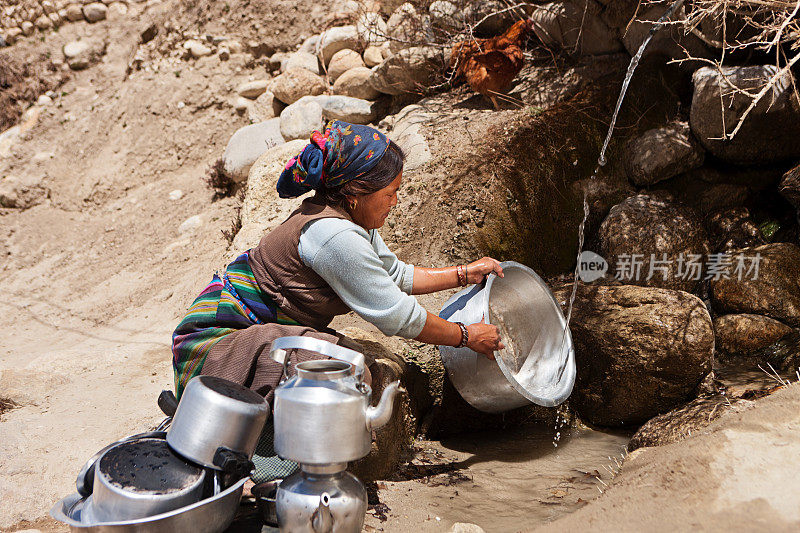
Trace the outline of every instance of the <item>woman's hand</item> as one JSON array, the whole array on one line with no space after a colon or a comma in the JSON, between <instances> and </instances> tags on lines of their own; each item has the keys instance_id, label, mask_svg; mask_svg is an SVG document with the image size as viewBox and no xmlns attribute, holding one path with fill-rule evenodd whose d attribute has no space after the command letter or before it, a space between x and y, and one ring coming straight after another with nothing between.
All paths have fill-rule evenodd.
<instances>
[{"instance_id":1,"label":"woman's hand","mask_svg":"<svg viewBox=\"0 0 800 533\"><path fill-rule=\"evenodd\" d=\"M484 319L479 323L467 325L468 337L467 347L476 352L480 353L493 360L495 360L494 351L503 349L505 346L501 340L497 326L486 324Z\"/></svg>"},{"instance_id":2,"label":"woman's hand","mask_svg":"<svg viewBox=\"0 0 800 533\"><path fill-rule=\"evenodd\" d=\"M493 272L502 277L504 276L502 267L500 266L500 262L490 257L484 257L467 265L467 284L477 284L482 282L488 274Z\"/></svg>"}]
</instances>

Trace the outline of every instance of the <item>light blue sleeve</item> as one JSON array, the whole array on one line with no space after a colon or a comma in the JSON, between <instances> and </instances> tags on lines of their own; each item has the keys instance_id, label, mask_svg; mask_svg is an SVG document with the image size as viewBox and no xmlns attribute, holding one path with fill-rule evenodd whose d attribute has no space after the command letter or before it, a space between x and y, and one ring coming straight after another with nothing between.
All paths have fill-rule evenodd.
<instances>
[{"instance_id":1,"label":"light blue sleeve","mask_svg":"<svg viewBox=\"0 0 800 533\"><path fill-rule=\"evenodd\" d=\"M410 293L413 285L413 265L408 265L398 260L374 230L369 232L349 221L341 219L327 218L310 222L303 230L298 248L301 259L324 279L350 308L387 335L397 335L407 338L417 338L425 325L427 313Z\"/></svg>"}]
</instances>

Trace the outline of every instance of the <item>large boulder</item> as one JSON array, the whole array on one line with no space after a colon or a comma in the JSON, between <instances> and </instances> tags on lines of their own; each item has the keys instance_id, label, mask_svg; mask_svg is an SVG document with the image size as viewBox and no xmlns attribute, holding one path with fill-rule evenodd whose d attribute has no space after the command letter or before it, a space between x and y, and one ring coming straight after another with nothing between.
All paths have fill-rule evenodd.
<instances>
[{"instance_id":1,"label":"large boulder","mask_svg":"<svg viewBox=\"0 0 800 533\"><path fill-rule=\"evenodd\" d=\"M404 168L408 171L418 168L432 159L432 154L427 140L423 134L422 126L431 122L436 114L424 110L422 106L415 104L404 107L394 118L392 130L388 136L401 147L405 154Z\"/></svg>"},{"instance_id":2,"label":"large boulder","mask_svg":"<svg viewBox=\"0 0 800 533\"><path fill-rule=\"evenodd\" d=\"M371 69L362 66L348 70L338 77L332 86L334 94L348 96L365 100L374 100L381 96L379 92L375 90L369 82L370 77L372 73Z\"/></svg>"},{"instance_id":3,"label":"large boulder","mask_svg":"<svg viewBox=\"0 0 800 533\"><path fill-rule=\"evenodd\" d=\"M313 132L320 129L322 125L322 116L323 112L322 108L318 102L314 101L313 97L306 97L286 107L281 113L280 118L280 130L281 134L285 140L305 139L309 139Z\"/></svg>"},{"instance_id":4,"label":"large boulder","mask_svg":"<svg viewBox=\"0 0 800 533\"><path fill-rule=\"evenodd\" d=\"M602 254L610 264L611 270L623 283L681 290L691 292L697 288L703 276L702 268L705 256L709 251L709 246L704 228L699 217L692 209L655 196L642 194L628 198L612 208L601 225L598 236Z\"/></svg>"},{"instance_id":5,"label":"large boulder","mask_svg":"<svg viewBox=\"0 0 800 533\"><path fill-rule=\"evenodd\" d=\"M727 162L748 164L769 162L800 156L800 144L794 141L800 134L800 105L794 92L792 74L787 72L776 79L774 84L750 112L739 130L733 138L724 138L731 134L753 101L746 93L757 93L779 70L773 65L754 66L708 67L699 68L693 75L694 89L690 114L691 129L697 138L710 153Z\"/></svg>"},{"instance_id":6,"label":"large boulder","mask_svg":"<svg viewBox=\"0 0 800 533\"><path fill-rule=\"evenodd\" d=\"M570 52L585 55L594 55L611 53L623 50L622 44L614 34L599 17L595 9L590 9L567 2L555 2L537 6L531 14L531 18L534 23L534 32L541 42L548 46L556 45Z\"/></svg>"},{"instance_id":7,"label":"large boulder","mask_svg":"<svg viewBox=\"0 0 800 533\"><path fill-rule=\"evenodd\" d=\"M800 247L790 243L777 243L741 249L729 256L730 264L727 274L729 278L722 277L711 281L710 286L713 306L719 313L746 313L764 315L796 327L800 326L800 256Z\"/></svg>"},{"instance_id":8,"label":"large boulder","mask_svg":"<svg viewBox=\"0 0 800 533\"><path fill-rule=\"evenodd\" d=\"M698 386L711 370L714 350L714 335L711 317L701 299L682 291L625 285L620 286L580 285L574 307L570 327L575 348L577 375L570 404L584 421L603 426L619 426L636 425L676 407L693 397ZM566 307L572 288L568 284L554 291L556 298Z\"/></svg>"},{"instance_id":9,"label":"large boulder","mask_svg":"<svg viewBox=\"0 0 800 533\"><path fill-rule=\"evenodd\" d=\"M380 44L386 41L387 33L387 24L379 13L375 12L364 12L359 15L355 25L358 34L361 40L368 44Z\"/></svg>"},{"instance_id":10,"label":"large boulder","mask_svg":"<svg viewBox=\"0 0 800 533\"><path fill-rule=\"evenodd\" d=\"M281 113L286 106L276 98L271 91L265 91L253 102L247 107L249 118L251 123L256 123L263 122L272 118L279 117Z\"/></svg>"},{"instance_id":11,"label":"large boulder","mask_svg":"<svg viewBox=\"0 0 800 533\"><path fill-rule=\"evenodd\" d=\"M446 0L436 0L430 4L428 10L433 24L448 29L460 29L464 22L464 12L454 4Z\"/></svg>"},{"instance_id":12,"label":"large boulder","mask_svg":"<svg viewBox=\"0 0 800 533\"><path fill-rule=\"evenodd\" d=\"M343 74L349 70L366 66L360 54L354 50L348 49L344 49L339 51L332 57L327 70L328 75L331 81L334 82Z\"/></svg>"},{"instance_id":13,"label":"large boulder","mask_svg":"<svg viewBox=\"0 0 800 533\"><path fill-rule=\"evenodd\" d=\"M779 186L780 193L797 209L800 210L800 165L797 165L796 167L784 174Z\"/></svg>"},{"instance_id":14,"label":"large boulder","mask_svg":"<svg viewBox=\"0 0 800 533\"><path fill-rule=\"evenodd\" d=\"M324 99L322 106L322 112L325 117L330 120L336 119L357 124L367 124L375 120L377 116L375 103L365 100L348 96L338 95L333 95Z\"/></svg>"},{"instance_id":15,"label":"large boulder","mask_svg":"<svg viewBox=\"0 0 800 533\"><path fill-rule=\"evenodd\" d=\"M432 41L432 33L429 16L418 14L415 7L410 3L404 3L395 10L390 17L386 25L389 38L389 48L393 54L401 50L418 44Z\"/></svg>"},{"instance_id":16,"label":"large boulder","mask_svg":"<svg viewBox=\"0 0 800 533\"><path fill-rule=\"evenodd\" d=\"M779 321L765 316L752 314L731 314L718 317L714 319L714 326L716 338L716 348L718 352L727 355L748 354L771 345L786 335L792 332L793 328Z\"/></svg>"},{"instance_id":17,"label":"large boulder","mask_svg":"<svg viewBox=\"0 0 800 533\"><path fill-rule=\"evenodd\" d=\"M302 68L307 70L316 75L320 75L319 63L316 55L307 51L300 50L289 55L281 64L281 70L284 71L295 68Z\"/></svg>"},{"instance_id":18,"label":"large boulder","mask_svg":"<svg viewBox=\"0 0 800 533\"><path fill-rule=\"evenodd\" d=\"M357 49L360 43L358 32L355 26L349 25L327 29L322 35L319 44L319 53L324 65L327 65L335 53L343 49Z\"/></svg>"},{"instance_id":19,"label":"large boulder","mask_svg":"<svg viewBox=\"0 0 800 533\"><path fill-rule=\"evenodd\" d=\"M658 54L671 58L684 59L687 53L696 58L707 58L711 56L708 48L701 39L690 33L686 35L680 24L671 24L663 27L655 34L643 52L643 56ZM664 2L658 5L636 11L635 17L626 22L620 30L622 41L629 54L635 55L648 35L655 22L663 16L669 5L668 3ZM688 63L687 67L692 69L692 64ZM676 20L677 16L673 15L672 20Z\"/></svg>"},{"instance_id":20,"label":"large boulder","mask_svg":"<svg viewBox=\"0 0 800 533\"><path fill-rule=\"evenodd\" d=\"M270 85L270 89L277 99L288 105L292 104L304 96L311 95L319 95L325 92L327 87L323 79L319 76L303 68L293 68L284 72L275 78Z\"/></svg>"},{"instance_id":21,"label":"large boulder","mask_svg":"<svg viewBox=\"0 0 800 533\"><path fill-rule=\"evenodd\" d=\"M440 51L433 47L413 47L404 49L386 59L378 66L373 68L370 83L374 89L384 94L396 95L423 90L434 83L435 77L442 64L442 56Z\"/></svg>"},{"instance_id":22,"label":"large boulder","mask_svg":"<svg viewBox=\"0 0 800 533\"><path fill-rule=\"evenodd\" d=\"M235 181L240 182L245 180L251 167L261 154L273 147L284 143L284 139L281 134L280 119L276 118L267 121L242 127L233 134L227 145L223 155L224 171Z\"/></svg>"},{"instance_id":23,"label":"large boulder","mask_svg":"<svg viewBox=\"0 0 800 533\"><path fill-rule=\"evenodd\" d=\"M767 244L762 233L751 217L749 210L745 207L736 207L717 211L708 217L706 223L713 252L730 252L738 249Z\"/></svg>"},{"instance_id":24,"label":"large boulder","mask_svg":"<svg viewBox=\"0 0 800 533\"><path fill-rule=\"evenodd\" d=\"M471 0L463 9L463 19L472 26L472 31L479 37L485 37L497 35L505 31L519 19L519 14L512 10L506 9L510 6L501 0Z\"/></svg>"},{"instance_id":25,"label":"large boulder","mask_svg":"<svg viewBox=\"0 0 800 533\"><path fill-rule=\"evenodd\" d=\"M307 140L293 140L267 150L254 162L248 175L245 196L240 213L242 226L234 240L233 247L237 250L245 250L257 245L263 235L285 220L302 202L302 198L288 199L280 199L277 192L277 181L287 161L301 152L307 144Z\"/></svg>"},{"instance_id":26,"label":"large boulder","mask_svg":"<svg viewBox=\"0 0 800 533\"><path fill-rule=\"evenodd\" d=\"M664 127L648 130L641 135L628 141L625 152L625 161L630 181L639 186L648 186L701 166L704 159L704 152L701 146L693 138L688 123L682 122L677 122Z\"/></svg>"}]
</instances>

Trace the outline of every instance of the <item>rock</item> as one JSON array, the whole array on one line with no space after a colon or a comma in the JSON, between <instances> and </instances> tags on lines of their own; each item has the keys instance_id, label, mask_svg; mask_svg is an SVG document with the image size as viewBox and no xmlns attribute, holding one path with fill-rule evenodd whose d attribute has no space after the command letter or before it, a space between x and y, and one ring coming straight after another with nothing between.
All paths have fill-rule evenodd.
<instances>
[{"instance_id":1,"label":"rock","mask_svg":"<svg viewBox=\"0 0 800 533\"><path fill-rule=\"evenodd\" d=\"M66 9L66 19L73 22L79 21L84 19L84 15L83 13L82 6L78 4L69 4Z\"/></svg>"},{"instance_id":2,"label":"rock","mask_svg":"<svg viewBox=\"0 0 800 533\"><path fill-rule=\"evenodd\" d=\"M46 106L52 104L52 100L49 96L42 94L44 95L40 95L37 99L36 104L42 106Z\"/></svg>"},{"instance_id":3,"label":"rock","mask_svg":"<svg viewBox=\"0 0 800 533\"><path fill-rule=\"evenodd\" d=\"M6 47L10 45L8 44L12 44L14 43L9 43L6 37L5 33L1 34L0 35L0 47Z\"/></svg>"},{"instance_id":4,"label":"rock","mask_svg":"<svg viewBox=\"0 0 800 533\"><path fill-rule=\"evenodd\" d=\"M244 49L242 43L237 40L233 39L225 39L218 45L222 48L225 48L230 51L231 54L236 54L241 53Z\"/></svg>"},{"instance_id":5,"label":"rock","mask_svg":"<svg viewBox=\"0 0 800 533\"><path fill-rule=\"evenodd\" d=\"M176 190L171 191L168 196L170 200L175 201L176 201L182 198L183 194L182 190L178 189L174 189Z\"/></svg>"},{"instance_id":6,"label":"rock","mask_svg":"<svg viewBox=\"0 0 800 533\"><path fill-rule=\"evenodd\" d=\"M477 525L473 523L468 523L458 522L453 525L449 531L449 533L485 533L484 529Z\"/></svg>"},{"instance_id":7,"label":"rock","mask_svg":"<svg viewBox=\"0 0 800 533\"><path fill-rule=\"evenodd\" d=\"M126 16L128 12L128 8L126 3L117 1L118 2L113 2L108 5L108 11L107 15L110 20L116 20Z\"/></svg>"},{"instance_id":8,"label":"rock","mask_svg":"<svg viewBox=\"0 0 800 533\"><path fill-rule=\"evenodd\" d=\"M427 112L420 105L412 104L402 109L395 117L393 129L388 136L401 147L405 155L404 169L410 171L418 168L432 159L432 155L428 143L421 130L422 125L427 124L436 116L432 113Z\"/></svg>"},{"instance_id":9,"label":"rock","mask_svg":"<svg viewBox=\"0 0 800 533\"><path fill-rule=\"evenodd\" d=\"M630 181L639 186L647 186L673 177L695 168L702 166L704 158L704 151L694 139L691 133L688 123L678 122L664 127L648 130L640 136L628 141L625 152L625 162Z\"/></svg>"},{"instance_id":10,"label":"rock","mask_svg":"<svg viewBox=\"0 0 800 533\"><path fill-rule=\"evenodd\" d=\"M265 92L270 80L264 79L259 80L255 80L243 83L237 87L237 94L243 97L251 99L255 99Z\"/></svg>"},{"instance_id":11,"label":"rock","mask_svg":"<svg viewBox=\"0 0 800 533\"><path fill-rule=\"evenodd\" d=\"M309 139L312 133L322 127L322 120L323 110L319 103L302 99L290 105L282 111L279 119L280 123L280 131L284 139L288 140L303 139Z\"/></svg>"},{"instance_id":12,"label":"rock","mask_svg":"<svg viewBox=\"0 0 800 533\"><path fill-rule=\"evenodd\" d=\"M50 160L55 157L55 152L38 152L31 157L31 161L34 163L42 163Z\"/></svg>"},{"instance_id":13,"label":"rock","mask_svg":"<svg viewBox=\"0 0 800 533\"><path fill-rule=\"evenodd\" d=\"M84 5L82 9L84 17L88 22L92 23L100 21L106 19L108 10L107 6L102 3L98 2L88 4Z\"/></svg>"},{"instance_id":14,"label":"rock","mask_svg":"<svg viewBox=\"0 0 800 533\"><path fill-rule=\"evenodd\" d=\"M322 78L302 68L294 68L282 73L274 79L271 85L271 90L277 99L288 105L292 104L304 96L311 95L318 95L324 93L326 89L326 85Z\"/></svg>"},{"instance_id":15,"label":"rock","mask_svg":"<svg viewBox=\"0 0 800 533\"><path fill-rule=\"evenodd\" d=\"M710 58L711 54L707 46L697 37L691 33L685 34L683 27L680 24L662 27L654 36L645 50L643 56L658 54L673 58L682 59L686 57L687 51L692 57L701 58ZM652 27L654 22L662 16L667 9L667 5L656 5L647 9L643 9L620 31L622 41L628 53L632 55L636 53ZM691 64L687 64L687 68L692 68Z\"/></svg>"},{"instance_id":16,"label":"rock","mask_svg":"<svg viewBox=\"0 0 800 533\"><path fill-rule=\"evenodd\" d=\"M400 463L410 455L413 441L417 431L418 421L414 415L413 400L405 393L400 393L395 399L392 416L388 424L376 431L369 455L351 464L350 471L365 482L385 479L395 473ZM403 358L387 348L366 332L357 328L351 327L342 329L342 334L348 337L345 346L351 340L357 343L356 349L375 361L370 368L372 375L372 406L377 404L386 386L395 381L399 381L406 390L413 390L410 381L412 377L409 366Z\"/></svg>"},{"instance_id":17,"label":"rock","mask_svg":"<svg viewBox=\"0 0 800 533\"><path fill-rule=\"evenodd\" d=\"M644 424L632 437L627 446L628 451L631 452L642 447L660 446L681 441L708 426L715 420L732 409L739 410L739 402L734 399L734 403L722 395L715 395L711 397L698 398L683 406L661 415L656 416Z\"/></svg>"},{"instance_id":18,"label":"rock","mask_svg":"<svg viewBox=\"0 0 800 533\"><path fill-rule=\"evenodd\" d=\"M222 46L221 45L218 49L218 53L217 54L220 60L222 61L226 61L230 59L231 53L228 49Z\"/></svg>"},{"instance_id":19,"label":"rock","mask_svg":"<svg viewBox=\"0 0 800 533\"><path fill-rule=\"evenodd\" d=\"M779 188L780 193L797 209L800 210L800 164L784 175L780 183Z\"/></svg>"},{"instance_id":20,"label":"rock","mask_svg":"<svg viewBox=\"0 0 800 533\"><path fill-rule=\"evenodd\" d=\"M45 15L42 15L35 20L35 24L37 28L43 31L53 28L53 22L50 18Z\"/></svg>"},{"instance_id":21,"label":"rock","mask_svg":"<svg viewBox=\"0 0 800 533\"><path fill-rule=\"evenodd\" d=\"M321 37L320 33L312 36L305 39L299 48L298 52L308 53L312 55L316 58L317 56L317 49L319 45Z\"/></svg>"},{"instance_id":22,"label":"rock","mask_svg":"<svg viewBox=\"0 0 800 533\"><path fill-rule=\"evenodd\" d=\"M276 188L278 179L288 160L301 152L307 144L308 140L297 139L269 149L260 156L252 166L248 175L245 198L240 213L242 224L241 234L247 227L252 239L252 245L236 247L241 250L247 249L256 244L266 231L271 230L286 219L302 202L302 198L279 200ZM254 230L257 226L263 230Z\"/></svg>"},{"instance_id":23,"label":"rock","mask_svg":"<svg viewBox=\"0 0 800 533\"><path fill-rule=\"evenodd\" d=\"M158 34L159 26L155 23L151 23L140 35L140 40L142 44L150 42Z\"/></svg>"},{"instance_id":24,"label":"rock","mask_svg":"<svg viewBox=\"0 0 800 533\"><path fill-rule=\"evenodd\" d=\"M316 75L320 74L319 64L316 56L311 53L303 51L298 51L289 55L283 63L282 61L281 68L283 71L294 68L303 68L311 72Z\"/></svg>"},{"instance_id":25,"label":"rock","mask_svg":"<svg viewBox=\"0 0 800 533\"><path fill-rule=\"evenodd\" d=\"M362 41L368 44L381 44L386 41L387 31L387 24L378 12L364 12L359 15L355 25L358 34Z\"/></svg>"},{"instance_id":26,"label":"rock","mask_svg":"<svg viewBox=\"0 0 800 533\"><path fill-rule=\"evenodd\" d=\"M62 49L67 63L72 70L81 70L87 68L99 61L104 52L104 46L100 43L94 41L84 40L68 42Z\"/></svg>"},{"instance_id":27,"label":"rock","mask_svg":"<svg viewBox=\"0 0 800 533\"><path fill-rule=\"evenodd\" d=\"M725 355L747 354L771 345L786 335L792 332L792 328L774 319L764 316L752 314L731 314L718 317L714 320L714 326L716 338L716 350Z\"/></svg>"},{"instance_id":28,"label":"rock","mask_svg":"<svg viewBox=\"0 0 800 533\"><path fill-rule=\"evenodd\" d=\"M23 21L20 25L21 30L24 35L29 36L34 32L35 28L34 24L32 22L28 21Z\"/></svg>"},{"instance_id":29,"label":"rock","mask_svg":"<svg viewBox=\"0 0 800 533\"><path fill-rule=\"evenodd\" d=\"M722 278L710 281L710 285L713 307L718 313L743 313L765 315L795 327L800 326L800 286L798 274L800 270L800 247L789 243L777 243L741 249L731 256L729 279Z\"/></svg>"},{"instance_id":30,"label":"rock","mask_svg":"<svg viewBox=\"0 0 800 533\"><path fill-rule=\"evenodd\" d=\"M324 116L330 120L336 119L357 124L367 124L373 121L377 118L377 114L374 103L369 101L348 96L338 95L335 95L325 98L322 108Z\"/></svg>"},{"instance_id":31,"label":"rock","mask_svg":"<svg viewBox=\"0 0 800 533\"><path fill-rule=\"evenodd\" d=\"M381 94L373 88L369 81L371 74L371 69L364 67L356 67L345 72L337 78L333 86L333 90L334 94L348 96L365 100L376 100Z\"/></svg>"},{"instance_id":32,"label":"rock","mask_svg":"<svg viewBox=\"0 0 800 533\"><path fill-rule=\"evenodd\" d=\"M23 34L22 30L18 27L14 27L12 28L8 28L5 32L5 40L8 45L12 45L18 41Z\"/></svg>"},{"instance_id":33,"label":"rock","mask_svg":"<svg viewBox=\"0 0 800 533\"><path fill-rule=\"evenodd\" d=\"M347 25L328 29L322 35L320 41L320 53L323 64L327 66L334 54L340 50L348 48L351 49L357 49L359 45L359 37L355 25Z\"/></svg>"},{"instance_id":34,"label":"rock","mask_svg":"<svg viewBox=\"0 0 800 533\"><path fill-rule=\"evenodd\" d=\"M456 5L451 2L444 0L436 0L429 5L429 13L433 24L447 28L460 28L463 24L464 20L463 13Z\"/></svg>"},{"instance_id":35,"label":"rock","mask_svg":"<svg viewBox=\"0 0 800 533\"><path fill-rule=\"evenodd\" d=\"M381 63L384 59L381 47L375 46L368 46L365 50L363 54L363 59L367 67L371 68Z\"/></svg>"},{"instance_id":36,"label":"rock","mask_svg":"<svg viewBox=\"0 0 800 533\"><path fill-rule=\"evenodd\" d=\"M434 83L435 78L442 64L442 54L434 47L413 47L402 50L383 61L379 66L373 68L370 83L374 89L382 93L393 95L398 95L426 88Z\"/></svg>"},{"instance_id":37,"label":"rock","mask_svg":"<svg viewBox=\"0 0 800 533\"><path fill-rule=\"evenodd\" d=\"M691 292L698 286L704 274L702 270L704 256L710 251L706 234L698 215L692 209L652 196L642 194L628 198L612 208L601 225L598 236L603 257L609 262L610 272L625 284L667 288Z\"/></svg>"},{"instance_id":38,"label":"rock","mask_svg":"<svg viewBox=\"0 0 800 533\"><path fill-rule=\"evenodd\" d=\"M750 194L749 188L744 185L725 183L711 184L704 188L697 199L697 207L701 214L709 214L718 211L741 206L746 202ZM739 246L749 246L749 244L744 244Z\"/></svg>"},{"instance_id":39,"label":"rock","mask_svg":"<svg viewBox=\"0 0 800 533\"><path fill-rule=\"evenodd\" d=\"M472 1L467 4L464 10L464 18L469 24L473 25L473 30L478 37L487 37L500 34L505 31L519 19L519 16L512 11L507 9L509 6L500 0L484 0L480 1Z\"/></svg>"},{"instance_id":40,"label":"rock","mask_svg":"<svg viewBox=\"0 0 800 533\"><path fill-rule=\"evenodd\" d=\"M410 3L404 3L395 10L390 17L386 25L386 31L389 38L389 49L394 53L406 48L419 44L431 42L433 38L429 17L419 15L414 6Z\"/></svg>"},{"instance_id":41,"label":"rock","mask_svg":"<svg viewBox=\"0 0 800 533\"><path fill-rule=\"evenodd\" d=\"M256 123L265 121L272 118L279 117L285 106L285 105L275 98L272 92L266 90L249 106L248 110L250 123Z\"/></svg>"},{"instance_id":42,"label":"rock","mask_svg":"<svg viewBox=\"0 0 800 533\"><path fill-rule=\"evenodd\" d=\"M190 39L185 42L183 46L190 54L195 59L211 55L212 51L209 47L202 43L193 39Z\"/></svg>"},{"instance_id":43,"label":"rock","mask_svg":"<svg viewBox=\"0 0 800 533\"><path fill-rule=\"evenodd\" d=\"M793 92L793 80L789 72L778 78L775 84L748 115L741 128L732 139L723 140L723 123L728 134L732 132L750 104L752 99L739 91L758 92L770 78L779 71L774 65L723 67L721 75L715 67L702 67L693 74L694 89L690 114L691 129L699 141L709 152L725 161L735 163L762 163L800 157L800 145L790 140L800 135L800 106ZM720 98L720 88L724 96Z\"/></svg>"},{"instance_id":44,"label":"rock","mask_svg":"<svg viewBox=\"0 0 800 533\"><path fill-rule=\"evenodd\" d=\"M349 49L344 49L339 51L332 57L328 66L328 75L331 81L334 82L344 73L349 70L360 67L364 67L365 65L359 53Z\"/></svg>"},{"instance_id":45,"label":"rock","mask_svg":"<svg viewBox=\"0 0 800 533\"><path fill-rule=\"evenodd\" d=\"M712 248L715 252L729 252L742 248L767 244L761 232L752 219L749 210L744 207L736 207L715 213L709 217L706 223L711 240Z\"/></svg>"},{"instance_id":46,"label":"rock","mask_svg":"<svg viewBox=\"0 0 800 533\"><path fill-rule=\"evenodd\" d=\"M580 284L570 327L575 347L577 375L570 403L582 419L594 424L605 426L635 425L676 407L691 398L698 385L711 370L714 346L712 319L701 299L683 291L627 285L618 286L586 285ZM553 292L565 310L572 289L571 285L564 285Z\"/></svg>"},{"instance_id":47,"label":"rock","mask_svg":"<svg viewBox=\"0 0 800 533\"><path fill-rule=\"evenodd\" d=\"M49 196L49 191L40 184L40 180L28 177L24 178L20 178L13 176L6 176L0 182L0 206L8 208L26 209L39 204L46 200Z\"/></svg>"},{"instance_id":48,"label":"rock","mask_svg":"<svg viewBox=\"0 0 800 533\"><path fill-rule=\"evenodd\" d=\"M235 99L233 106L236 112L240 115L250 111L253 106L253 101L244 97L240 96Z\"/></svg>"},{"instance_id":49,"label":"rock","mask_svg":"<svg viewBox=\"0 0 800 533\"><path fill-rule=\"evenodd\" d=\"M250 168L260 155L270 148L284 143L284 139L281 134L280 119L276 118L258 124L254 124L242 127L233 134L227 145L223 156L224 170L234 181L240 182L246 179Z\"/></svg>"},{"instance_id":50,"label":"rock","mask_svg":"<svg viewBox=\"0 0 800 533\"><path fill-rule=\"evenodd\" d=\"M535 8L531 15L533 22L534 34L547 46L558 46L570 52L582 55L595 55L613 53L623 49L622 44L600 18L596 10L576 5L570 2L555 2L542 5Z\"/></svg>"},{"instance_id":51,"label":"rock","mask_svg":"<svg viewBox=\"0 0 800 533\"><path fill-rule=\"evenodd\" d=\"M284 52L277 52L270 56L269 61L269 69L272 71L280 70L284 61L288 58L288 54Z\"/></svg>"},{"instance_id":52,"label":"rock","mask_svg":"<svg viewBox=\"0 0 800 533\"><path fill-rule=\"evenodd\" d=\"M194 215L182 222L177 231L181 234L192 233L201 227L203 223L202 215Z\"/></svg>"},{"instance_id":53,"label":"rock","mask_svg":"<svg viewBox=\"0 0 800 533\"><path fill-rule=\"evenodd\" d=\"M266 42L256 40L252 40L247 42L247 49L251 55L252 54L254 58L259 58L265 56L270 56L276 53L274 47L270 44Z\"/></svg>"}]
</instances>

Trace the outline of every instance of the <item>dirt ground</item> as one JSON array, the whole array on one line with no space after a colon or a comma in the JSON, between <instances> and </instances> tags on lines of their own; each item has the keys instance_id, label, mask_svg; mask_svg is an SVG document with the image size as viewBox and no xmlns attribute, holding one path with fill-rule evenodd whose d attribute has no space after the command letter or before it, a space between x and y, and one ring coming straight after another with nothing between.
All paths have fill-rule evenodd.
<instances>
[{"instance_id":1,"label":"dirt ground","mask_svg":"<svg viewBox=\"0 0 800 533\"><path fill-rule=\"evenodd\" d=\"M221 154L231 134L247 122L229 105L238 83L264 76L264 64L237 53L225 62L215 56L189 61L148 56L149 68L129 71L128 67L137 50L139 35L153 20L168 21L179 30L229 34L245 41L261 38L274 49L286 49L325 26L330 12L311 2L281 0L235 3L226 11L222 3L168 1L130 4L128 16L95 24L71 23L41 39L27 39L0 53L20 58L59 54L63 44L79 37L101 39L108 45L103 61L87 70L69 73L53 104L44 108L38 121L0 162L0 176L22 177L47 191L47 200L27 210L0 208L0 267L7 289L2 302L4 334L0 338L0 531L24 529L64 530L46 516L51 504L74 490L74 477L84 461L102 446L124 435L149 429L163 418L155 404L159 391L172 387L169 343L172 329L212 273L235 254L223 234L235 220L240 202L233 197L215 201L201 180L207 168ZM722 417L706 434L678 444L635 454L602 497L548 527L563 529L686 529L721 530L750 519L757 529L786 530L799 522L796 480L790 475L798 453L798 389L793 388L761 401L748 412ZM387 531L446 531L455 516L441 523L427 518L446 491L406 481L387 483L380 490L381 498L396 510L389 521L369 518L370 527ZM472 253L451 233L446 243L431 239L432 232L397 223L383 232L401 256L428 267ZM408 182L416 185L404 194L394 219L424 211L436 235L443 234L429 201L447 205L448 228L461 208L442 199L459 184L426 184L425 167ZM433 149L468 137L511 112L457 107L451 113L470 116L470 126L454 136L445 124L432 142ZM421 299L428 310L437 311L445 295ZM180 230L182 222L199 214L199 226ZM464 486L472 501L479 501L482 488ZM502 461L491 466L507 473L517 467ZM155 44L168 52L173 40L159 37ZM335 324L367 326L350 316ZM518 529L533 529L539 524L522 522ZM455 460L464 460L463 452L450 452ZM175 190L183 192L177 200L169 196ZM493 477L491 468L477 476Z\"/></svg>"}]
</instances>

